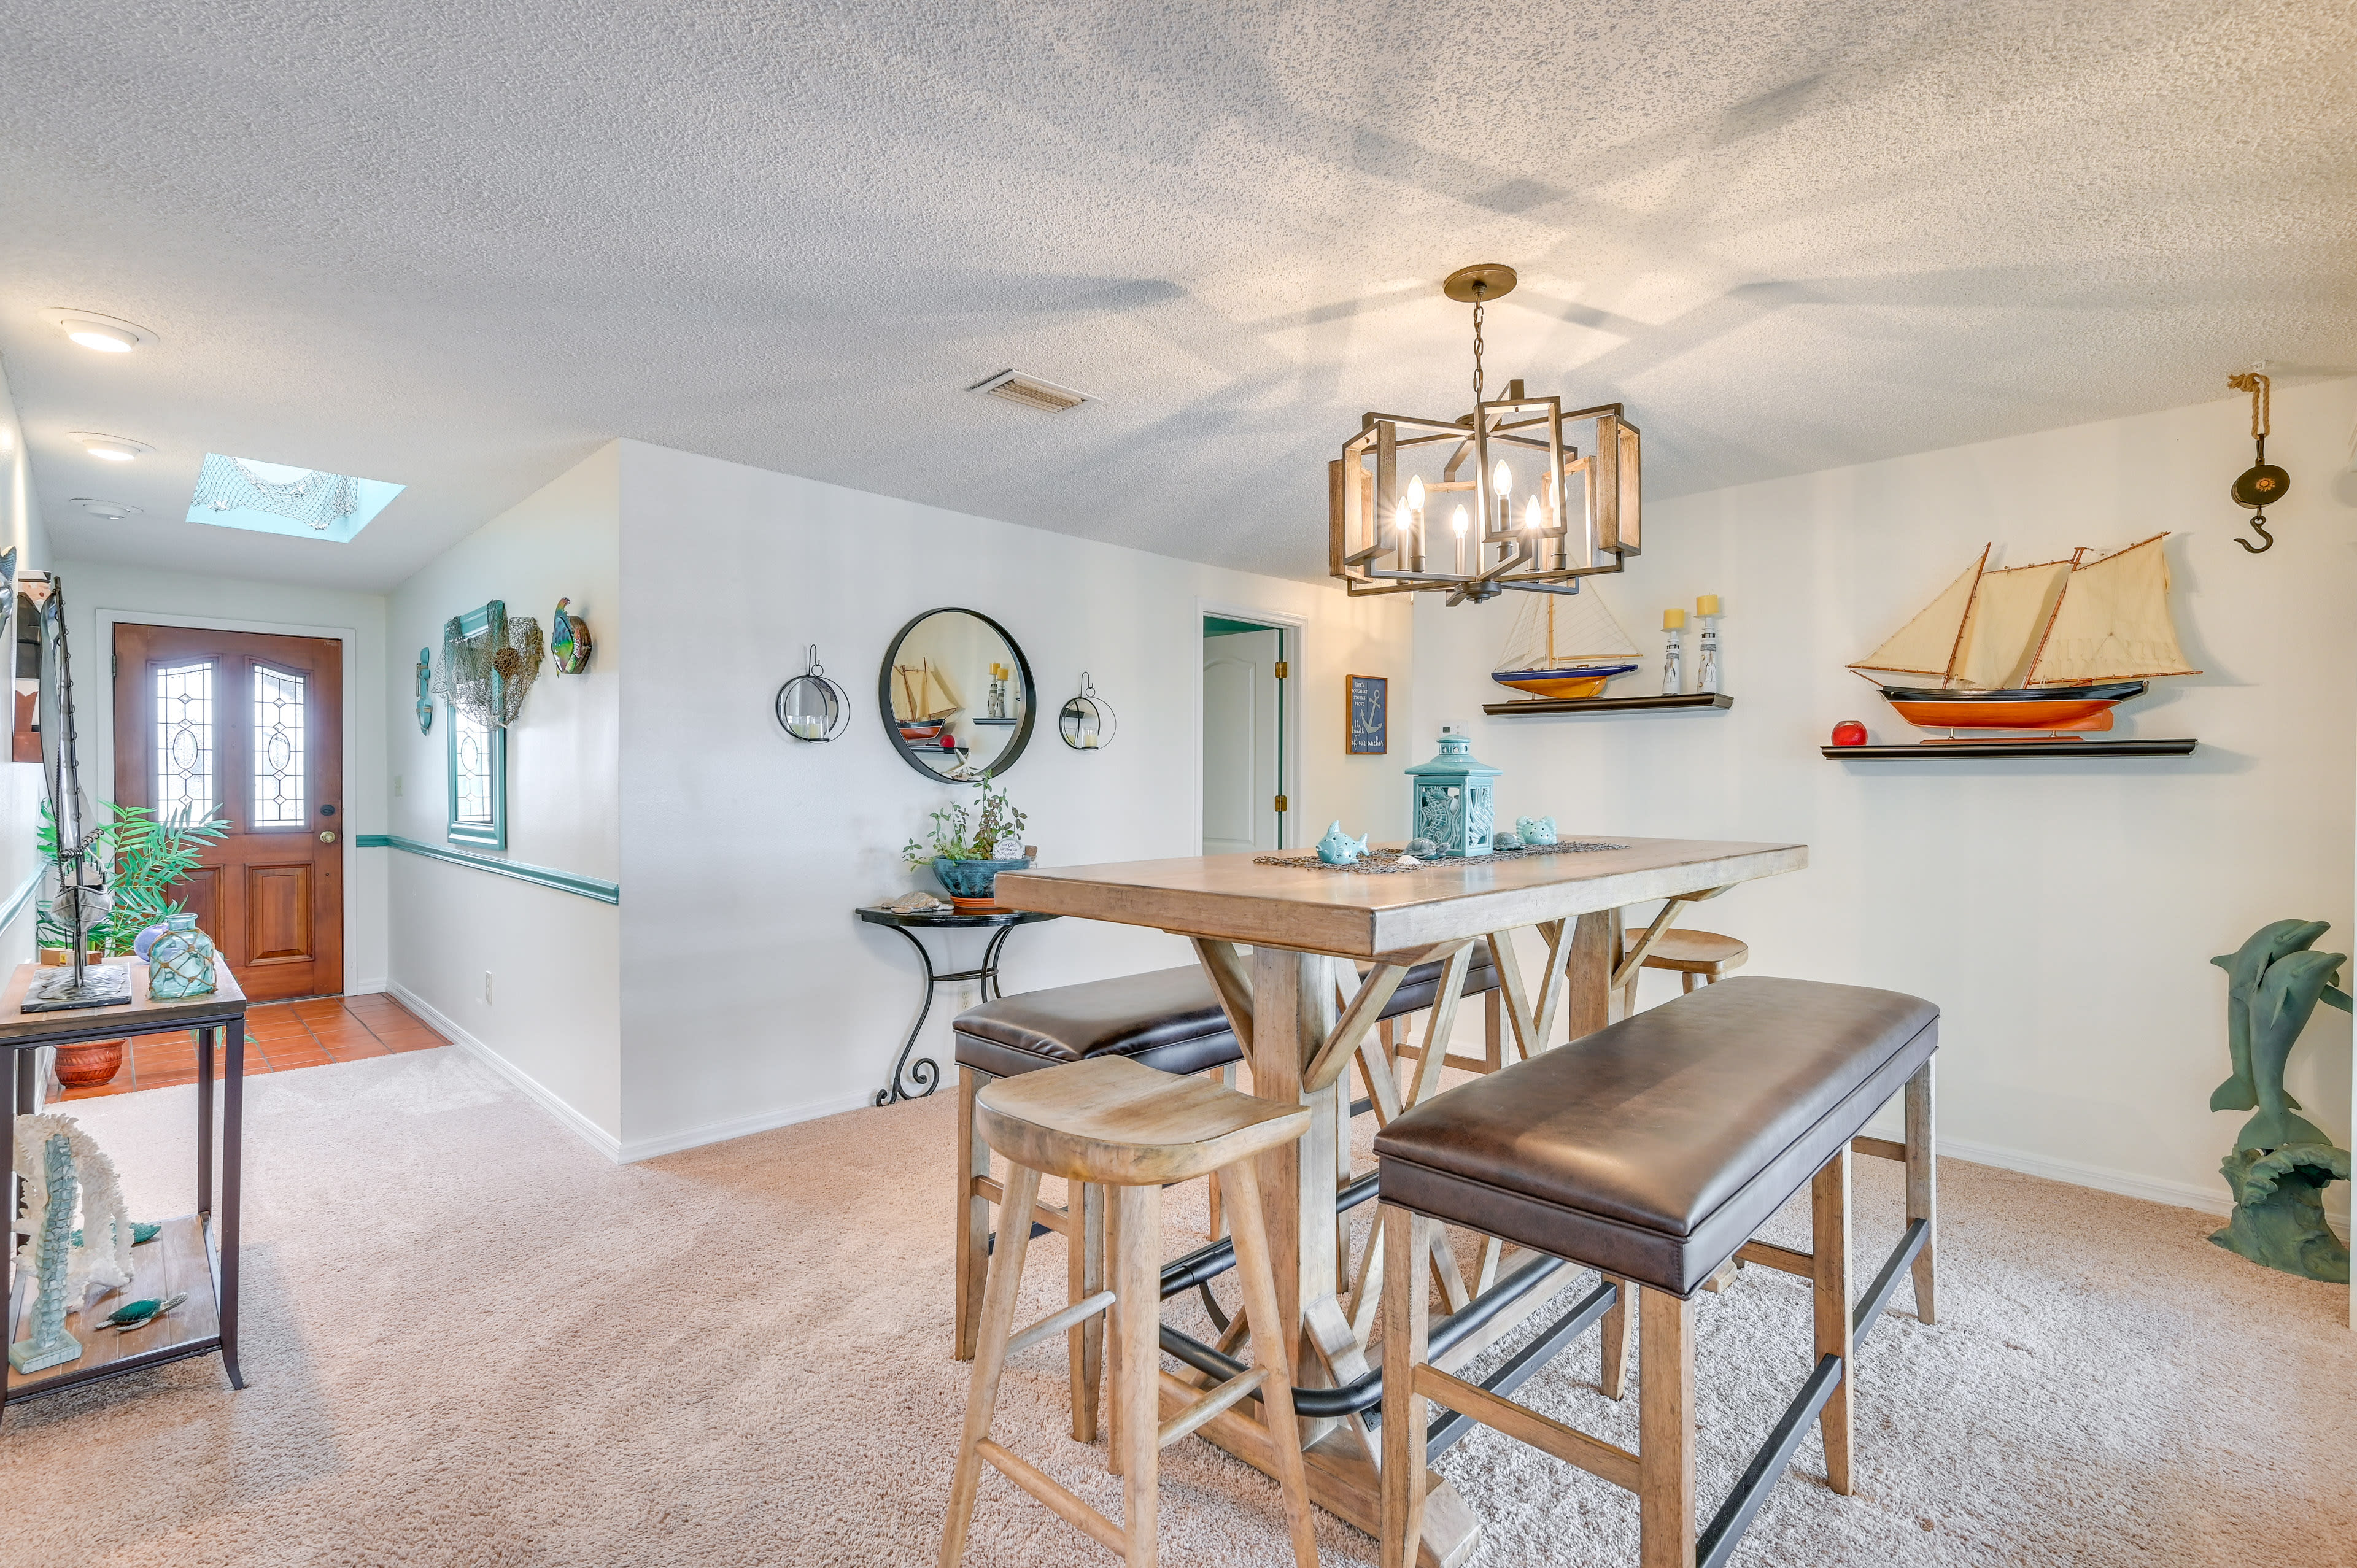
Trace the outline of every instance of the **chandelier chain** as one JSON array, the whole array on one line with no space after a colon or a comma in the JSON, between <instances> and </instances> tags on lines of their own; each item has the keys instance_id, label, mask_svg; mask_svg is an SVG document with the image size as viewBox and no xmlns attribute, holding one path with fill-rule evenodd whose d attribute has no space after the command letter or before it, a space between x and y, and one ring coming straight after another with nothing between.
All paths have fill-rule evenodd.
<instances>
[{"instance_id":1,"label":"chandelier chain","mask_svg":"<svg viewBox=\"0 0 2357 1568\"><path fill-rule=\"evenodd\" d=\"M1474 364L1472 383L1473 398L1477 410L1483 395L1483 371L1482 368L1484 305L1479 296L1482 290L1478 283L1475 286L1476 298L1473 312L1473 349Z\"/></svg>"}]
</instances>

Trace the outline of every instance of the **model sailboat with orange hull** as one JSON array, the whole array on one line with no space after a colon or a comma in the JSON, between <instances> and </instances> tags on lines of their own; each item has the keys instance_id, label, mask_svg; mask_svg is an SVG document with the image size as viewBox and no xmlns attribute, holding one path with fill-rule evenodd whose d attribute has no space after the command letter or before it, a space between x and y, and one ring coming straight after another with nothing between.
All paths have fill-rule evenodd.
<instances>
[{"instance_id":1,"label":"model sailboat with orange hull","mask_svg":"<svg viewBox=\"0 0 2357 1568\"><path fill-rule=\"evenodd\" d=\"M2084 549L2067 559L1997 570L1987 566L1988 551L1876 652L1848 667L1864 674L1930 677L1936 685L1875 683L1903 718L1921 728L2035 731L2040 738L2111 730L2115 705L2147 692L2149 678L2201 673L2187 665L2168 606L2169 581L2161 534L2092 561Z\"/></svg>"},{"instance_id":2,"label":"model sailboat with orange hull","mask_svg":"<svg viewBox=\"0 0 2357 1568\"><path fill-rule=\"evenodd\" d=\"M1542 699L1583 700L1600 697L1609 680L1638 670L1640 652L1593 589L1577 593L1538 592L1526 594L1500 663L1492 671L1492 681Z\"/></svg>"}]
</instances>

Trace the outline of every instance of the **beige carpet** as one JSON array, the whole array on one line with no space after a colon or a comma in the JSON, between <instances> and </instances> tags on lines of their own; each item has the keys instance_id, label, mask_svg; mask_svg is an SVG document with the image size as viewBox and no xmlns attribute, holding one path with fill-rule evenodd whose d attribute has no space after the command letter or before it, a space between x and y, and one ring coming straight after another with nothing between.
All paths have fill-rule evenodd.
<instances>
[{"instance_id":1,"label":"beige carpet","mask_svg":"<svg viewBox=\"0 0 2357 1568\"><path fill-rule=\"evenodd\" d=\"M259 1078L250 1087L244 1365L250 1387L232 1394L210 1359L12 1408L0 1426L0 1563L16 1565L909 1564L934 1552L966 1370L949 1359L951 1101L839 1117L618 1170L467 1057L442 1050ZM1944 1166L1943 1321L1919 1326L1904 1286L1863 1358L1857 1496L1827 1493L1813 1441L1770 1500L1738 1561L1785 1564L2357 1564L2357 1339L2343 1326L2347 1292L2262 1272L2207 1244L2205 1217L1952 1162ZM1703 1494L1712 1507L1808 1365L1805 1286L1755 1269L1701 1311ZM1482 1564L1632 1564L1634 1502L1606 1486L1485 1432L1457 1446L1441 1466L1490 1521ZM1165 1455L1164 1558L1174 1565L1285 1563L1273 1485L1198 1442ZM75 1108L114 1155L143 1213L184 1208L191 1090L168 1088ZM1061 1344L1034 1348L1010 1371L1000 1434L1103 1507L1118 1509L1118 1487L1062 1431ZM1112 1560L995 1477L985 1480L970 1564L1076 1564ZM1524 1389L1533 1403L1633 1444L1632 1413L1598 1396L1593 1337ZM1861 1162L1859 1249L1886 1248L1898 1229L1895 1168ZM1370 1562L1370 1541L1328 1518L1319 1539L1327 1563ZM1061 1241L1035 1245L1035 1307L1061 1291ZM1169 1248L1192 1244L1200 1209L1174 1200Z\"/></svg>"}]
</instances>

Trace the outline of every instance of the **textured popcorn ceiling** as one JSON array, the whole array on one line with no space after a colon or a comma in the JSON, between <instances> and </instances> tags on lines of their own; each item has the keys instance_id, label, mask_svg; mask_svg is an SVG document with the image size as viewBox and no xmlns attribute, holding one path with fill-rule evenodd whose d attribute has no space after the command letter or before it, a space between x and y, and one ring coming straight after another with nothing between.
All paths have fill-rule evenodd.
<instances>
[{"instance_id":1,"label":"textured popcorn ceiling","mask_svg":"<svg viewBox=\"0 0 2357 1568\"><path fill-rule=\"evenodd\" d=\"M684 4L18 5L0 56L0 338L60 555L141 555L202 572L384 587L615 434L1169 553L1294 575L1323 573L1323 465L1366 408L1460 412L1469 315L1436 288L1454 266L1495 258L1522 270L1523 288L1490 316L1491 370L1581 403L1620 397L1645 431L1649 490L1658 496L2222 396L2227 371L2265 357L2300 375L2357 369L2357 14L2341 3L1666 4L929 4L794 7ZM386 478L411 487L354 544L227 535L178 521L206 449ZM38 319L52 305L99 310L153 328L161 344L119 358L79 350ZM1009 365L1095 393L1102 402L1049 417L960 390ZM83 456L66 431L113 432L157 448L127 470ZM106 524L65 507L77 495L133 501L146 516Z\"/></svg>"}]
</instances>

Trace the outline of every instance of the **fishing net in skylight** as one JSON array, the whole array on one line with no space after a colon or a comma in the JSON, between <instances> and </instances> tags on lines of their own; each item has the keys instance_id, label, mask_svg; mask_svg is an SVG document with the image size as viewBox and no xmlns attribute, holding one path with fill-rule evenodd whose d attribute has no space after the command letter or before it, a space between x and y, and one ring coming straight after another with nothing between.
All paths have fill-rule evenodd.
<instances>
[{"instance_id":1,"label":"fishing net in skylight","mask_svg":"<svg viewBox=\"0 0 2357 1568\"><path fill-rule=\"evenodd\" d=\"M193 499L194 506L226 512L242 508L288 518L324 532L359 510L361 500L357 480L350 477L320 471L283 469L274 465L252 466L232 457L209 453L202 467Z\"/></svg>"},{"instance_id":2,"label":"fishing net in skylight","mask_svg":"<svg viewBox=\"0 0 2357 1568\"><path fill-rule=\"evenodd\" d=\"M514 721L537 674L544 651L544 633L533 618L508 618L495 600L484 628L470 635L463 629L461 617L446 622L441 657L432 676L432 689L461 711L489 725L503 727Z\"/></svg>"}]
</instances>

